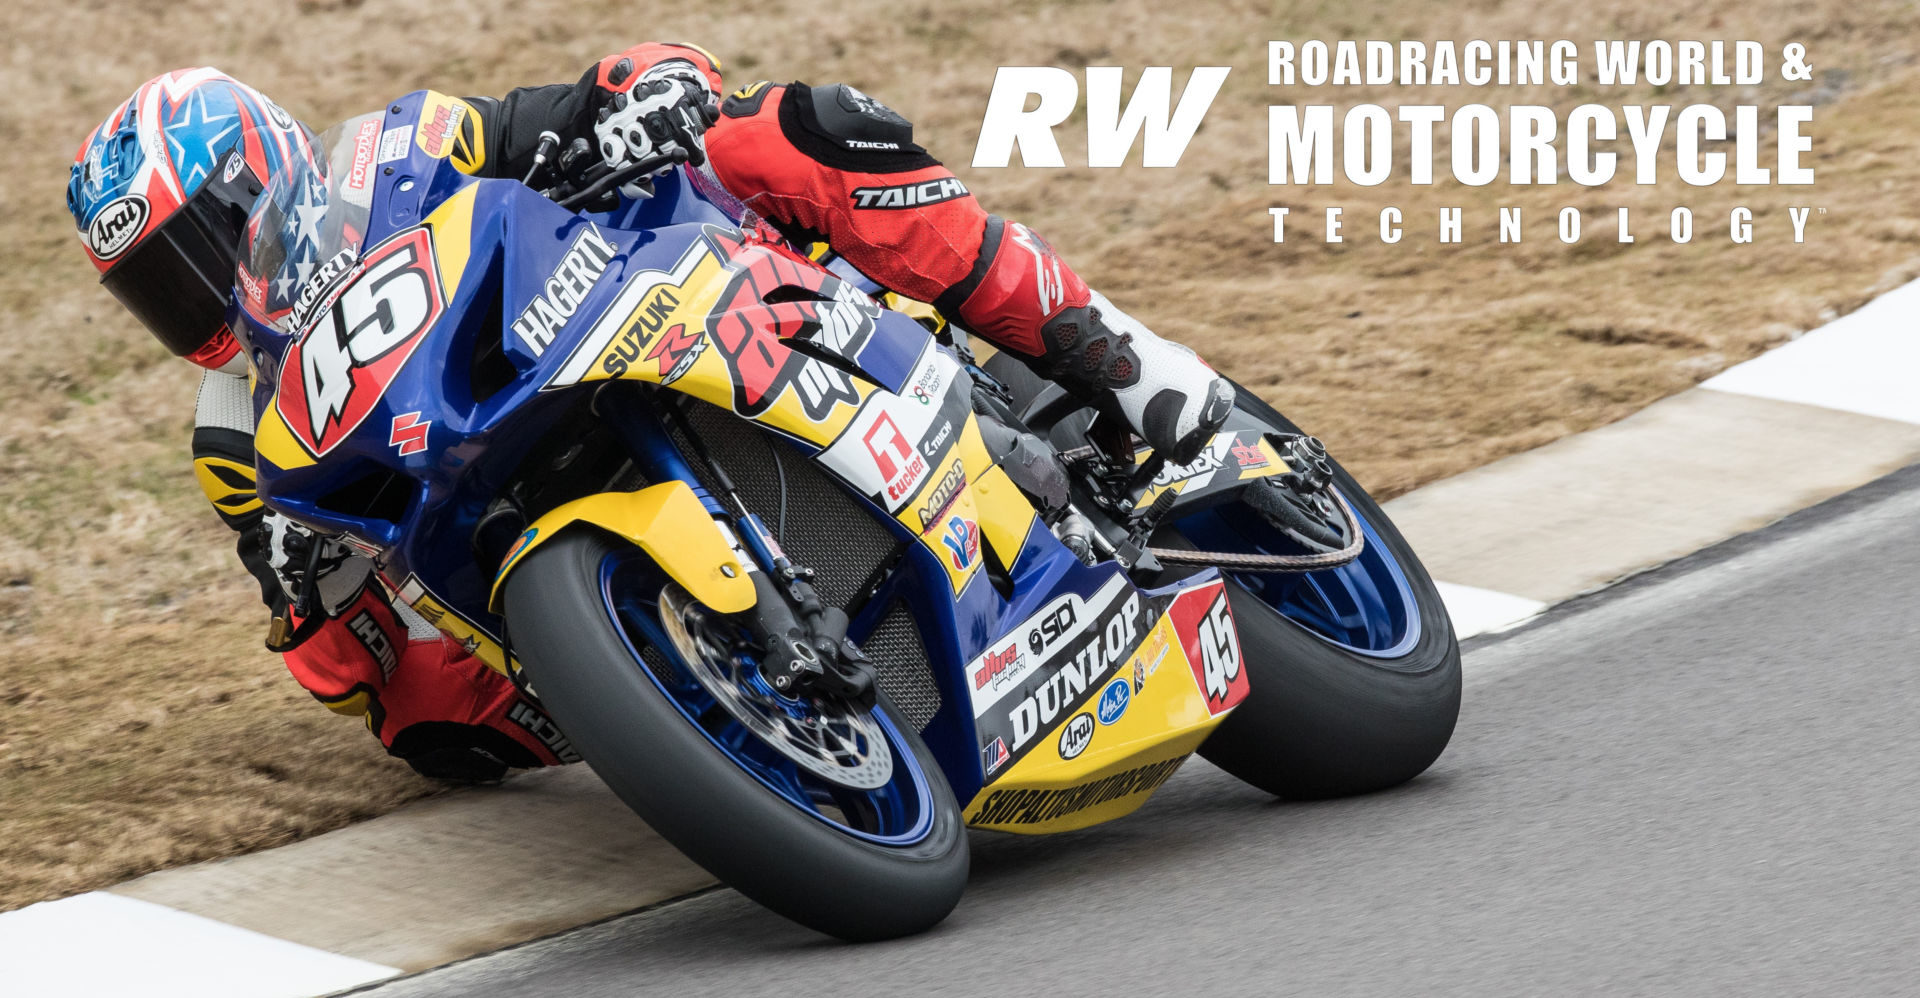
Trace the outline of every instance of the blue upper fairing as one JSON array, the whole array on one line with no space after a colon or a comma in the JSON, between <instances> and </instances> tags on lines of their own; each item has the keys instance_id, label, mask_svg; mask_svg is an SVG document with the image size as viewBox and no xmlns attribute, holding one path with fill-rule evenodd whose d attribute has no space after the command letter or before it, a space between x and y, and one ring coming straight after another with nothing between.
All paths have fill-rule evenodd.
<instances>
[{"instance_id":1,"label":"blue upper fairing","mask_svg":"<svg viewBox=\"0 0 1920 998\"><path fill-rule=\"evenodd\" d=\"M262 489L319 525L346 530L381 545L395 539L392 530L344 519L309 501L319 496L314 479L340 478L338 467L359 460L390 467L425 481L425 505L437 506L479 451L504 442L493 439L506 417L532 403L542 360L511 332L513 322L536 301L582 231L620 232L608 241L619 248L605 263L607 280L594 282L570 310L574 319L594 317L610 300L625 270L659 265L657 257L677 255L680 247L660 248L673 235L682 243L698 234L696 225L673 231L673 222L729 222L717 208L691 195L676 177L662 178L657 198L624 204L614 212L584 215L566 211L517 182L471 178L406 143L404 156L378 169L366 207L354 214L364 221L349 242L336 235L309 256L330 257L340 247L370 255L389 240L406 235L453 196L473 187L468 246L434 246L444 284L458 281L433 329L424 332L417 354L400 367L356 432L327 450L323 464L294 471L269 470ZM253 346L262 402L280 387L282 364L300 331L288 328L284 311L272 321L249 308L238 315ZM431 447L400 456L384 431L396 416L414 412L431 427ZM477 385L471 375L473 357L488 352L503 357L512 374L502 384ZM398 100L385 117L403 122L417 112L423 94ZM342 177L317 178L332 193L331 211L341 206ZM275 185L299 188L305 178L293 177ZM464 257L465 264L450 271L448 257ZM310 315L308 325L326 325Z\"/></svg>"},{"instance_id":2,"label":"blue upper fairing","mask_svg":"<svg viewBox=\"0 0 1920 998\"><path fill-rule=\"evenodd\" d=\"M262 442L259 493L276 508L323 530L342 533L372 553L385 576L413 600L425 594L476 632L498 641L502 628L486 607L499 552L488 558L476 538L483 518L513 485L541 475L549 456L566 450L592 388L551 390L557 373L637 274L672 271L695 244L738 222L680 170L656 180L654 196L602 213L568 212L515 180L469 177L410 138L428 95L417 92L322 138L321 172L277 178L265 201L279 194L280 216L255 235L283 243L259 259L304 261L309 287L291 314L244 301L231 315L257 373L256 411L289 423L287 467L272 464L271 444ZM956 596L937 552L868 498L856 499L895 538L905 556L856 618L850 634L864 640L894 603L903 601L917 621L944 707L923 733L963 801L984 783L965 666L1047 602L1068 591L1089 597L1123 572L1116 564L1083 567L1036 517L1018 553L1002 567L1011 584L1005 595L980 570ZM932 338L899 313L883 312L850 359L872 382L903 396ZM643 412L623 421L617 399L640 396L613 392L591 416L614 428L650 481L698 479L661 430L634 426L659 419ZM346 215L321 224L309 248L279 234L297 214L344 204ZM378 122L375 159L364 156L367 119ZM344 251L339 274L319 269Z\"/></svg>"},{"instance_id":3,"label":"blue upper fairing","mask_svg":"<svg viewBox=\"0 0 1920 998\"><path fill-rule=\"evenodd\" d=\"M472 187L468 246L433 246L442 286L453 284L443 308L354 430L326 448L323 461L285 470L263 460L258 487L274 506L321 529L340 532L379 552L379 567L394 581L416 575L471 622L483 622L487 578L467 545L474 525L505 481L571 403L537 391L568 346L564 341L537 356L511 329L541 294L583 232L600 231L617 252L602 259L606 273L573 305L561 336L574 335L606 307L626 272L670 264L705 223L732 224L729 218L676 175L659 179L654 199L623 203L612 212L576 215L515 181L473 179L407 141L399 157L374 169L369 192L349 205L351 221L303 252L329 257L344 249L370 259L393 240L408 238L439 206ZM232 312L257 372L256 412L270 407L288 374L282 367L302 339L283 309L271 317L243 304ZM315 186L331 210L347 203L345 153L325 172L291 172L274 182L287 206L308 210ZM307 345L337 344L343 332L327 322L324 297L308 319ZM427 97L419 92L391 104L382 128L405 128ZM336 146L352 143L351 129L334 137Z\"/></svg>"}]
</instances>

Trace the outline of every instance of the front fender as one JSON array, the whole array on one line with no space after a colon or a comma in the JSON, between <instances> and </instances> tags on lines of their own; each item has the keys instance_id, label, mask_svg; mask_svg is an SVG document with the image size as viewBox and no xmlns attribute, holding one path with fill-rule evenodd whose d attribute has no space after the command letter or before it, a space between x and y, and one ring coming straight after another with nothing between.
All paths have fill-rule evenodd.
<instances>
[{"instance_id":1,"label":"front fender","mask_svg":"<svg viewBox=\"0 0 1920 998\"><path fill-rule=\"evenodd\" d=\"M754 586L729 537L684 481L670 481L633 492L609 492L586 496L555 508L528 527L504 558L492 587L488 609L499 614L505 580L526 555L564 532L584 526L594 526L639 546L661 569L701 603L720 613L737 613L751 608L756 602Z\"/></svg>"}]
</instances>

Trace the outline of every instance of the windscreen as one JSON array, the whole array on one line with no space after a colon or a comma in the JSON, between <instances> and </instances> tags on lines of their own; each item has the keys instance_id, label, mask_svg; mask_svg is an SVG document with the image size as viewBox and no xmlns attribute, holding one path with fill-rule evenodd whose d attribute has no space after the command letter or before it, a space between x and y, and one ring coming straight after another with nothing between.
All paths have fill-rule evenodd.
<instances>
[{"instance_id":1,"label":"windscreen","mask_svg":"<svg viewBox=\"0 0 1920 998\"><path fill-rule=\"evenodd\" d=\"M248 220L249 247L241 277L244 298L259 316L287 332L305 326L315 306L357 259L366 234L382 114L374 112L351 118L323 132L314 142L315 163L297 162L270 181Z\"/></svg>"}]
</instances>

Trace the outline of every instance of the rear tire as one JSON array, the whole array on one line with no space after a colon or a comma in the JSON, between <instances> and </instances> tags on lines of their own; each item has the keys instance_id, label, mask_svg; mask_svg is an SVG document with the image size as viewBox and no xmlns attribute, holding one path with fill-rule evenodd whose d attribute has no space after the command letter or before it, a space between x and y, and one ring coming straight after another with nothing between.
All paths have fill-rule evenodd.
<instances>
[{"instance_id":1,"label":"rear tire","mask_svg":"<svg viewBox=\"0 0 1920 998\"><path fill-rule=\"evenodd\" d=\"M968 843L960 810L937 764L910 724L882 698L882 707L927 776L933 797L931 830L913 845L887 846L853 838L768 788L713 744L678 711L630 650L602 596L600 568L616 544L593 530L569 532L528 555L506 582L505 603L515 654L544 704L594 771L626 804L676 848L743 895L796 922L848 941L873 941L922 932L941 921L957 904L969 873Z\"/></svg>"},{"instance_id":2,"label":"rear tire","mask_svg":"<svg viewBox=\"0 0 1920 998\"><path fill-rule=\"evenodd\" d=\"M1390 659L1363 655L1324 640L1228 578L1227 586L1249 674L1250 693L1198 750L1202 756L1243 781L1286 799L1313 799L1352 795L1394 787L1426 771L1448 744L1458 716L1462 685L1460 651L1447 612L1429 575L1376 502L1336 462L1334 483L1399 564L1420 616L1421 636L1403 655ZM1238 384L1240 408L1280 430L1299 433L1293 423Z\"/></svg>"}]
</instances>

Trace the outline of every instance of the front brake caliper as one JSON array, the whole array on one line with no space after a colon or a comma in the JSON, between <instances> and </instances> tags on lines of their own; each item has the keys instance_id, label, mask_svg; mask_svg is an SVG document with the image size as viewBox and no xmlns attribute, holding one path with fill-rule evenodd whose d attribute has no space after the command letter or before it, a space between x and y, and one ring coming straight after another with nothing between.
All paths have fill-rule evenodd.
<instances>
[{"instance_id":1,"label":"front brake caliper","mask_svg":"<svg viewBox=\"0 0 1920 998\"><path fill-rule=\"evenodd\" d=\"M786 565L784 594L766 575L755 571L753 578L759 597L751 613L755 618L751 629L762 648L759 665L763 677L780 694L793 697L816 696L846 701L863 710L870 710L877 701L877 681L871 662L846 635L849 622L844 610L824 604L802 570Z\"/></svg>"}]
</instances>

